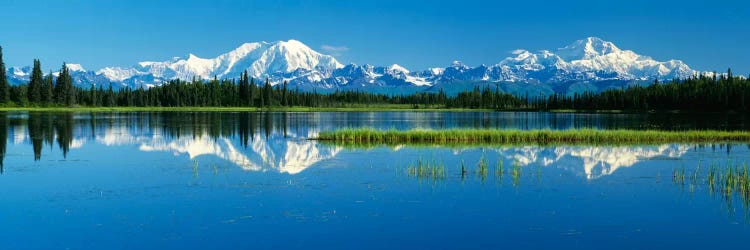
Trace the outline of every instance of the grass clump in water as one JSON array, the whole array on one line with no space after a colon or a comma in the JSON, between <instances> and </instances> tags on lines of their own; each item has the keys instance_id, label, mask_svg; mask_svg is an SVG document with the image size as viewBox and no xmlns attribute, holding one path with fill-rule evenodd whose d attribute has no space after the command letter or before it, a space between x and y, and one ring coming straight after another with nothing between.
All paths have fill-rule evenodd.
<instances>
[{"instance_id":1,"label":"grass clump in water","mask_svg":"<svg viewBox=\"0 0 750 250\"><path fill-rule=\"evenodd\" d=\"M673 182L679 184L684 184L685 182L685 173L686 171L684 166L679 169L674 170L673 173Z\"/></svg>"},{"instance_id":2,"label":"grass clump in water","mask_svg":"<svg viewBox=\"0 0 750 250\"><path fill-rule=\"evenodd\" d=\"M511 172L512 179L513 181L513 185L517 187L520 183L521 173L521 167L520 163L516 162L514 162L512 171Z\"/></svg>"},{"instance_id":3,"label":"grass clump in water","mask_svg":"<svg viewBox=\"0 0 750 250\"><path fill-rule=\"evenodd\" d=\"M477 171L483 181L485 180L489 172L489 164L485 157L484 153L483 153L478 163L478 169Z\"/></svg>"},{"instance_id":4,"label":"grass clump in water","mask_svg":"<svg viewBox=\"0 0 750 250\"><path fill-rule=\"evenodd\" d=\"M407 175L421 179L432 179L436 180L439 179L443 179L446 177L446 173L445 168L443 164L439 164L435 162L431 163L428 161L423 161L419 159L416 164L407 167Z\"/></svg>"},{"instance_id":5,"label":"grass clump in water","mask_svg":"<svg viewBox=\"0 0 750 250\"><path fill-rule=\"evenodd\" d=\"M321 132L316 139L328 141L351 143L371 143L400 144L404 143L423 144L487 143L496 144L526 144L530 143L549 144L557 143L586 144L625 144L679 142L725 142L729 141L742 142L750 142L750 131L727 131L705 130L673 131L645 130L607 130L585 129L559 130L525 130L503 129L458 129L436 130L409 130L405 131L393 130L380 130L365 128L358 129L345 129Z\"/></svg>"},{"instance_id":6,"label":"grass clump in water","mask_svg":"<svg viewBox=\"0 0 750 250\"><path fill-rule=\"evenodd\" d=\"M504 173L503 166L503 162L501 157L497 157L499 158L498 161L497 166L495 170L495 173L496 177L501 178L503 177Z\"/></svg>"},{"instance_id":7,"label":"grass clump in water","mask_svg":"<svg viewBox=\"0 0 750 250\"><path fill-rule=\"evenodd\" d=\"M747 213L750 208L750 169L746 163L741 164L737 164L729 162L723 167L716 163L708 164L705 182L708 188L709 193L713 195L717 195L727 202L727 209L733 212L732 206L733 200L739 200ZM673 171L673 183L680 185L684 185L686 178L686 172L684 166ZM689 177L695 186L703 181L698 176L701 168L700 163L693 175Z\"/></svg>"}]
</instances>

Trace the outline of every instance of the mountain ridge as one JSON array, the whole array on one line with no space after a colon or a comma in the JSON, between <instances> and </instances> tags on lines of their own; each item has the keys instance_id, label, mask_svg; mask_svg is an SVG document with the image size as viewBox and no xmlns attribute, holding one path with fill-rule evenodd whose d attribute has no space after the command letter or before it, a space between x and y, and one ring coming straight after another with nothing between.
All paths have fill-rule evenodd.
<instances>
[{"instance_id":1,"label":"mountain ridge","mask_svg":"<svg viewBox=\"0 0 750 250\"><path fill-rule=\"evenodd\" d=\"M68 64L76 84L80 86L106 86L138 88L157 86L171 80L179 79L189 81L193 79L236 79L246 70L255 79L268 78L273 85L286 81L293 87L306 91L358 90L391 94L403 94L444 89L451 93L479 87L496 87L508 92L519 94L532 94L569 93L585 91L601 91L608 88L650 83L654 80L683 79L700 73L679 60L657 61L648 56L640 55L630 50L621 49L611 42L595 37L588 37L554 50L541 50L534 52L523 49L514 50L511 55L493 65L468 66L456 60L445 68L432 68L414 71L397 64L385 66L342 64L332 56L319 53L298 40L245 43L230 51L213 58L201 58L191 53L185 58L176 57L166 61L142 61L131 67L106 67L95 71L87 70L79 64ZM11 83L18 84L28 80L30 67L9 67L8 74Z\"/></svg>"}]
</instances>

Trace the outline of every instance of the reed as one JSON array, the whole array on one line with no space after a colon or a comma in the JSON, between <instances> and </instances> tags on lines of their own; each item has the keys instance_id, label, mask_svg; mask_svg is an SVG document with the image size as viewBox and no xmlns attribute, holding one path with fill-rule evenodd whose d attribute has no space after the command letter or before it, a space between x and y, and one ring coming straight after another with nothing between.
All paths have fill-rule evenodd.
<instances>
[{"instance_id":1,"label":"reed","mask_svg":"<svg viewBox=\"0 0 750 250\"><path fill-rule=\"evenodd\" d=\"M421 179L432 179L434 180L443 179L446 177L446 173L444 165L439 163L435 162L424 161L420 159L414 164L409 166L406 171L407 175Z\"/></svg>"},{"instance_id":2,"label":"reed","mask_svg":"<svg viewBox=\"0 0 750 250\"><path fill-rule=\"evenodd\" d=\"M682 166L682 167L673 171L673 182L679 184L684 184L685 182L685 173L686 171L684 166Z\"/></svg>"},{"instance_id":3,"label":"reed","mask_svg":"<svg viewBox=\"0 0 750 250\"><path fill-rule=\"evenodd\" d=\"M750 207L750 169L746 163L740 164L729 161L725 164L720 164L713 162L708 165L705 182L711 195L717 195L727 202L727 209L731 210L732 204L735 199L739 200L747 212ZM686 174L685 166L673 170L673 183L683 186L685 184ZM699 161L699 165L690 177L692 182L691 187L701 183L698 173L702 167Z\"/></svg>"},{"instance_id":4,"label":"reed","mask_svg":"<svg viewBox=\"0 0 750 250\"><path fill-rule=\"evenodd\" d=\"M478 163L478 169L477 171L483 181L485 180L489 172L489 165L484 153L484 151Z\"/></svg>"},{"instance_id":5,"label":"reed","mask_svg":"<svg viewBox=\"0 0 750 250\"><path fill-rule=\"evenodd\" d=\"M512 171L511 172L512 179L513 181L513 185L517 187L520 183L521 173L521 167L520 163L516 162L514 162Z\"/></svg>"},{"instance_id":6,"label":"reed","mask_svg":"<svg viewBox=\"0 0 750 250\"><path fill-rule=\"evenodd\" d=\"M321 132L315 140L330 141L342 143L358 143L405 144L459 144L463 143L474 144L607 144L669 143L680 142L708 143L713 142L750 142L750 131L728 131L706 130L672 131L648 130L607 130L585 129L559 130L525 130L503 129L458 129L436 130L379 130L367 128L357 128Z\"/></svg>"},{"instance_id":7,"label":"reed","mask_svg":"<svg viewBox=\"0 0 750 250\"><path fill-rule=\"evenodd\" d=\"M497 166L495 171L495 175L499 178L502 178L504 173L503 166L503 164L502 157L498 157L498 161Z\"/></svg>"}]
</instances>

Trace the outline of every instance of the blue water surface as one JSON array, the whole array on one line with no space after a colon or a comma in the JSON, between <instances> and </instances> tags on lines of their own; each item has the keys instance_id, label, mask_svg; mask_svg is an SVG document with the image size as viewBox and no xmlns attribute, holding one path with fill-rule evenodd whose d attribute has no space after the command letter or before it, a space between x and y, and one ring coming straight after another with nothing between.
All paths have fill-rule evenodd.
<instances>
[{"instance_id":1,"label":"blue water surface","mask_svg":"<svg viewBox=\"0 0 750 250\"><path fill-rule=\"evenodd\" d=\"M0 141L4 142L0 184L0 212L2 249L371 249L408 248L424 249L571 248L579 249L708 248L745 248L750 227L747 200L742 194L712 190L708 182L709 166L741 169L750 159L748 144L680 144L609 146L564 145L474 146L343 146L311 140L319 131L350 127L370 127L383 129L448 128L461 127L535 129L605 128L652 129L747 129L746 117L727 115L656 115L438 112L301 113L29 113L13 112L0 114ZM409 171L421 162L441 167L446 174L438 177L415 176ZM696 176L685 181L675 180L676 170ZM488 167L484 173L479 166L483 161Z\"/></svg>"}]
</instances>

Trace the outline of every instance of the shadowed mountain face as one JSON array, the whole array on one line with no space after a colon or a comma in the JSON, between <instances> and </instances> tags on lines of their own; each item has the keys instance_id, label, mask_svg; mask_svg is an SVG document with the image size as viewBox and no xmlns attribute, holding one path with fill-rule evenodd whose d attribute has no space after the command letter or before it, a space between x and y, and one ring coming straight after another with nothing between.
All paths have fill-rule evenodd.
<instances>
[{"instance_id":1,"label":"shadowed mountain face","mask_svg":"<svg viewBox=\"0 0 750 250\"><path fill-rule=\"evenodd\" d=\"M658 61L631 51L621 49L611 42L594 37L589 37L555 50L544 50L533 52L521 49L516 50L508 57L493 65L468 66L456 61L447 67L412 71L397 64L386 66L358 65L353 64L343 65L332 56L319 53L297 40L246 43L235 49L213 58L202 58L190 53L186 58L176 57L170 60L140 62L131 67L108 67L92 72L77 64L68 64L77 86L87 87L92 85L136 88L154 86L176 79L189 81L193 79L237 79L244 70L259 83L265 78L269 79L273 86L287 80L291 86L310 91L356 90L392 94L404 94L444 89L449 94L480 87L497 87L507 92L519 94L532 94L569 93L587 91L599 91L610 88L649 83L655 79L660 80L689 77L699 73L679 60ZM10 82L16 84L28 82L31 67L11 67L7 69Z\"/></svg>"}]
</instances>

